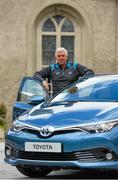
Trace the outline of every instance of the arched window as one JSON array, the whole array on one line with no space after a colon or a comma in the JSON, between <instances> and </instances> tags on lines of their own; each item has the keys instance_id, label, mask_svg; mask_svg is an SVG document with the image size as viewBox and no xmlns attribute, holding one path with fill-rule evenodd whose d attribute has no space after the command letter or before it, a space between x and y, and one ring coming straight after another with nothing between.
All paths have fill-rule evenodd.
<instances>
[{"instance_id":1,"label":"arched window","mask_svg":"<svg viewBox=\"0 0 118 180\"><path fill-rule=\"evenodd\" d=\"M38 7L34 11L31 18L30 19L28 24L27 43L27 73L28 75L34 73L34 72L39 70L48 65L55 62L54 53L55 53L55 49L61 46L64 46L68 51L69 55L69 59L75 62L78 62L88 66L92 68L93 67L92 54L92 25L89 19L88 14L87 15L79 5L78 7L78 3L76 3L71 6L70 2L69 0L66 6L65 1L61 4L58 4L56 0L55 0L55 4L51 3L48 1L46 1L46 5L44 2L44 7L40 6L40 1L39 4L40 8Z\"/></svg>"},{"instance_id":2,"label":"arched window","mask_svg":"<svg viewBox=\"0 0 118 180\"><path fill-rule=\"evenodd\" d=\"M55 16L48 17L44 22L42 25L41 34L41 47L42 55L41 60L42 58L42 62L41 66L45 66L51 64L51 63L55 63L55 52L56 48L61 46L62 47L66 48L68 52L68 59L72 61L74 60L75 36L75 30L73 22L67 17L60 15L53 15Z\"/></svg>"}]
</instances>

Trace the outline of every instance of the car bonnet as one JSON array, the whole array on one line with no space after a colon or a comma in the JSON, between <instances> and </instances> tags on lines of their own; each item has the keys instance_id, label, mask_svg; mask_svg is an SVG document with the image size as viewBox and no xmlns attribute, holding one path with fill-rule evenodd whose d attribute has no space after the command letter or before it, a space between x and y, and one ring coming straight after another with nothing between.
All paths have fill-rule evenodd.
<instances>
[{"instance_id":1,"label":"car bonnet","mask_svg":"<svg viewBox=\"0 0 118 180\"><path fill-rule=\"evenodd\" d=\"M43 108L35 107L29 114L26 119L24 123L27 123L31 125L36 126L50 125L56 127L67 126L71 126L75 125L92 123L96 122L105 121L116 119L118 118L118 103L116 102L111 102L113 103L107 102L75 102L77 103L73 103L62 105L52 106ZM20 120L22 121L22 117Z\"/></svg>"}]
</instances>

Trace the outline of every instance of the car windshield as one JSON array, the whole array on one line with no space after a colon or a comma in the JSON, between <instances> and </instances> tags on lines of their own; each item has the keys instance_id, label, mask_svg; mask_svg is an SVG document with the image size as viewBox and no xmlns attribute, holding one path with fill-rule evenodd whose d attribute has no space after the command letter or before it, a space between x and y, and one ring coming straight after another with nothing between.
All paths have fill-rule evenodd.
<instances>
[{"instance_id":1,"label":"car windshield","mask_svg":"<svg viewBox=\"0 0 118 180\"><path fill-rule=\"evenodd\" d=\"M67 101L65 102L76 101L93 101L102 102L107 101L109 102L114 101L118 101L118 76L112 75L109 75L105 76L96 76L88 79L82 82L78 82L76 83L72 86L65 90L54 98L55 99L52 99L51 103L57 103Z\"/></svg>"}]
</instances>

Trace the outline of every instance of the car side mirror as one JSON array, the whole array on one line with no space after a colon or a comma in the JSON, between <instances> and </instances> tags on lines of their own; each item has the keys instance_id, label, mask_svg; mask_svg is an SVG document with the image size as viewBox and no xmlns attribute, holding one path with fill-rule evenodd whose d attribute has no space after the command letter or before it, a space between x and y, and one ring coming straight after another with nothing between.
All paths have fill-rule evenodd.
<instances>
[{"instance_id":1,"label":"car side mirror","mask_svg":"<svg viewBox=\"0 0 118 180\"><path fill-rule=\"evenodd\" d=\"M42 96L32 96L31 98L27 99L27 103L33 105L37 105L43 102L44 102L44 97Z\"/></svg>"}]
</instances>

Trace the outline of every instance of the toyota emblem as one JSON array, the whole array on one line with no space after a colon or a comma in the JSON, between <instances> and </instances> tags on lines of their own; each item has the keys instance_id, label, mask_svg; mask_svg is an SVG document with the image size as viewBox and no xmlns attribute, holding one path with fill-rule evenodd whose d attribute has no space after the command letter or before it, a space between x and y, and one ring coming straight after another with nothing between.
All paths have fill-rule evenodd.
<instances>
[{"instance_id":1,"label":"toyota emblem","mask_svg":"<svg viewBox=\"0 0 118 180\"><path fill-rule=\"evenodd\" d=\"M51 126L43 126L40 130L40 135L44 137L48 137L54 132L54 128Z\"/></svg>"}]
</instances>

